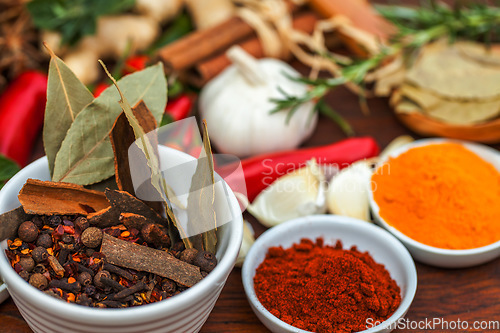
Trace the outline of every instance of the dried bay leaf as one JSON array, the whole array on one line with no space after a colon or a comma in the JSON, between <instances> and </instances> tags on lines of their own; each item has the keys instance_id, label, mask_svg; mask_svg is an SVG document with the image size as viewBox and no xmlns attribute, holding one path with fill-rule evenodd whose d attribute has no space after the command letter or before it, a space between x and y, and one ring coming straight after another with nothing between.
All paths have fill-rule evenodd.
<instances>
[{"instance_id":1,"label":"dried bay leaf","mask_svg":"<svg viewBox=\"0 0 500 333\"><path fill-rule=\"evenodd\" d=\"M428 45L423 48L419 57L412 67L408 71L406 77L406 81L418 87L429 90L445 98L460 100L484 100L500 98L500 66L487 66L464 55L460 50L461 46L461 42L451 45L446 41L439 41ZM478 47L482 48L484 54L488 51L478 43ZM470 49L470 43L467 47Z\"/></svg>"},{"instance_id":2,"label":"dried bay leaf","mask_svg":"<svg viewBox=\"0 0 500 333\"><path fill-rule=\"evenodd\" d=\"M122 111L120 106L117 102L120 98L119 94L114 87L108 87L102 94L80 112L71 126L57 154L54 167L53 180L69 182L82 185L87 185L99 182L110 177L114 174L114 163L113 152L109 138L115 120ZM142 100L148 105L157 122L159 122L163 114L166 103L167 86L162 64L158 64L126 76L119 81L118 85L134 104Z\"/></svg>"},{"instance_id":3,"label":"dried bay leaf","mask_svg":"<svg viewBox=\"0 0 500 333\"><path fill-rule=\"evenodd\" d=\"M57 153L60 149L63 141L70 127L79 113L89 104L94 100L93 95L66 65L63 61L59 58L49 49L51 57L48 74L47 99L43 133L43 142L49 165L49 169L52 176L54 169L54 164Z\"/></svg>"},{"instance_id":4,"label":"dried bay leaf","mask_svg":"<svg viewBox=\"0 0 500 333\"><path fill-rule=\"evenodd\" d=\"M195 172L193 176L188 199L188 214L189 226L194 229L189 233L196 235L191 237L194 246L199 250L203 250L215 253L217 241L216 231L217 227L216 221L215 202L215 180L213 159L206 121L203 119L203 147L198 158ZM198 236L197 230L207 230Z\"/></svg>"},{"instance_id":5,"label":"dried bay leaf","mask_svg":"<svg viewBox=\"0 0 500 333\"><path fill-rule=\"evenodd\" d=\"M400 89L402 96L416 104L422 112L438 120L451 124L462 125L475 124L483 122L496 117L500 114L500 99L481 101L468 100L466 101L459 101L451 99L445 99L438 95L436 95L429 91L424 89L420 89L407 84L404 84ZM398 109L408 107L408 101Z\"/></svg>"}]
</instances>

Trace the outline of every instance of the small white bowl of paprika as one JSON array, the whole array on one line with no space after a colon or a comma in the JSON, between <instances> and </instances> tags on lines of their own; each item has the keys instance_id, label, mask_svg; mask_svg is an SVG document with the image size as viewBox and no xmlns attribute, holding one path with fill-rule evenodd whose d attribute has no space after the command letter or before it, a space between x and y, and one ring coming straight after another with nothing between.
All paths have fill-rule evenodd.
<instances>
[{"instance_id":1,"label":"small white bowl of paprika","mask_svg":"<svg viewBox=\"0 0 500 333\"><path fill-rule=\"evenodd\" d=\"M384 160L380 161L371 179L370 204L375 221L402 241L416 260L431 265L448 268L461 268L482 264L500 256L500 161L500 153L494 149L483 145L463 141L446 139L423 139L410 143L395 150Z\"/></svg>"},{"instance_id":2,"label":"small white bowl of paprika","mask_svg":"<svg viewBox=\"0 0 500 333\"><path fill-rule=\"evenodd\" d=\"M248 253L243 266L242 273L243 286L252 309L264 325L273 332L291 332L308 333L302 328L316 326L314 331L338 331L340 327L333 327L337 315L338 322L353 321L352 327L362 325L363 329L351 332L375 333L392 332L407 312L413 300L417 286L416 268L410 255L404 246L391 234L379 227L367 222L347 217L334 215L315 215L295 219L271 228L258 238ZM388 318L382 321L372 318L352 321L349 316L353 315L352 310L357 308L367 310L390 305L388 303L376 305L368 302L375 292L377 298L391 299L389 295L394 296L395 289L400 293L400 303L396 308L383 314ZM311 247L328 252L349 252L346 257L339 260L331 260L330 256L316 260L304 260L300 255L301 250L308 251ZM290 261L290 252L297 259L296 269L279 270L281 265L262 265L269 259ZM282 310L289 306L299 309L293 313L281 314L277 308L266 308L263 303L268 303L265 290L270 291L269 296L273 297L275 304L283 303ZM331 282L312 289L314 278L308 279L308 271L312 277L319 273L319 279L332 277ZM349 265L360 268L365 265L371 268L368 273L361 276L349 275L351 271ZM263 287L258 275L264 273L263 269L272 271L266 280L272 285ZM280 284L286 284L288 289L279 293L281 297L270 296L275 293L274 288L281 288ZM341 308L350 302L358 303L354 308ZM351 281L361 279L358 283L352 283L342 286L343 281ZM327 321L316 325L315 320L322 321L325 315L329 317ZM365 264L356 266L357 259L349 260L349 258L357 258ZM318 308L312 304L318 302L318 297L323 300ZM328 266L316 267L324 259ZM361 285L362 291L350 293ZM296 317L298 312L305 317L299 318L286 318ZM399 289L390 287L394 282ZM353 272L364 272L354 268ZM339 247L339 239L344 247ZM339 269L339 274L331 273ZM294 298L293 304L287 304ZM312 296L309 300L307 292ZM353 245L358 249L352 250ZM379 277L373 279L374 274ZM287 254L282 256L284 250ZM342 332L346 331L344 326Z\"/></svg>"}]
</instances>

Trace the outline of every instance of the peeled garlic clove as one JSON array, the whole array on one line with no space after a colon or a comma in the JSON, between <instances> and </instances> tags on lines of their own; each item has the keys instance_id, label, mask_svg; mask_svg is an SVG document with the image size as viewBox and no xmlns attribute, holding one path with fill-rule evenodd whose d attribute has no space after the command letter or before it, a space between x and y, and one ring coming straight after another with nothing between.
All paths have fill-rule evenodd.
<instances>
[{"instance_id":1,"label":"peeled garlic clove","mask_svg":"<svg viewBox=\"0 0 500 333\"><path fill-rule=\"evenodd\" d=\"M347 168L341 171L334 177L330 183L327 194L327 205L330 213L340 215L347 216L367 221L370 221L369 208L369 197L368 193L372 171L367 161L362 161L353 164Z\"/></svg>"},{"instance_id":2,"label":"peeled garlic clove","mask_svg":"<svg viewBox=\"0 0 500 333\"><path fill-rule=\"evenodd\" d=\"M239 253L235 264L238 268L242 266L246 256L251 247L254 243L255 242L254 231L251 225L248 221L244 221L243 230L243 238Z\"/></svg>"},{"instance_id":3,"label":"peeled garlic clove","mask_svg":"<svg viewBox=\"0 0 500 333\"><path fill-rule=\"evenodd\" d=\"M314 160L310 160L305 167L304 167L279 178L274 182L265 190L257 196L253 203L248 206L247 210L261 222L264 226L271 227L288 220L302 216L325 213L326 207L325 189L326 185L323 173Z\"/></svg>"}]
</instances>

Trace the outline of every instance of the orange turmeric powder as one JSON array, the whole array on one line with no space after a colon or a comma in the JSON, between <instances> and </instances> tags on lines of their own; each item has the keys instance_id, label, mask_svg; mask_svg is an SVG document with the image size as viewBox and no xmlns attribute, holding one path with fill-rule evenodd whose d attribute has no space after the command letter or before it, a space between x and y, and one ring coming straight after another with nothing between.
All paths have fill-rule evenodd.
<instances>
[{"instance_id":1,"label":"orange turmeric powder","mask_svg":"<svg viewBox=\"0 0 500 333\"><path fill-rule=\"evenodd\" d=\"M379 167L372 177L372 186L374 198L380 209L379 214L389 224L416 241L435 247L446 249L470 249L488 245L500 240L500 173L490 164L462 145L455 143L442 143L413 148L395 158L391 158L387 163Z\"/></svg>"}]
</instances>

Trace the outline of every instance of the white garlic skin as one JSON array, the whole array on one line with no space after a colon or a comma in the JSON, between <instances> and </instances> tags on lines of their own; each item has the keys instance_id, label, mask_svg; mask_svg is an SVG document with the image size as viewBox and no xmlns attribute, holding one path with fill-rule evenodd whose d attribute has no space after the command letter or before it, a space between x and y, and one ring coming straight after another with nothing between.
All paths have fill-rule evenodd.
<instances>
[{"instance_id":1,"label":"white garlic skin","mask_svg":"<svg viewBox=\"0 0 500 333\"><path fill-rule=\"evenodd\" d=\"M241 157L252 155L292 149L297 147L312 134L317 122L317 114L311 115L314 104L310 102L301 105L287 124L286 119L289 110L283 110L273 114L269 113L277 106L268 99L275 98L284 99L283 95L279 92L278 86L290 95L302 96L307 90L307 86L289 79L283 73L297 78L300 74L287 64L277 59L267 58L258 61L258 65L267 80L261 84L250 84L235 65L230 66L218 76L208 83L201 92L199 105L202 118L206 120L210 127L210 134L212 142L219 152L235 155Z\"/></svg>"}]
</instances>

